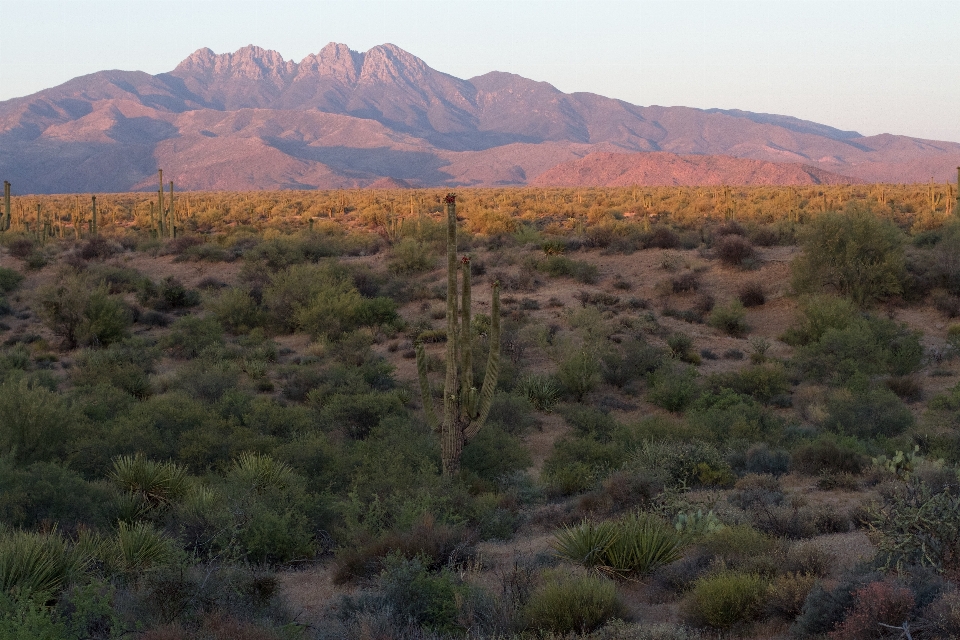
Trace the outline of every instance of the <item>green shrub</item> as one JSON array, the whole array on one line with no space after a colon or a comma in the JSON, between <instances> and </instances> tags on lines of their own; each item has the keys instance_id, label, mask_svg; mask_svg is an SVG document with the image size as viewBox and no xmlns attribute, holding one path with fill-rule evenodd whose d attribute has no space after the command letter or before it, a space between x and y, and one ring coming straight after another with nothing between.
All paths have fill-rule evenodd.
<instances>
[{"instance_id":1,"label":"green shrub","mask_svg":"<svg viewBox=\"0 0 960 640\"><path fill-rule=\"evenodd\" d=\"M647 399L654 404L673 412L683 412L700 394L700 389L697 379L697 372L691 368L665 367L660 369L651 376L651 386Z\"/></svg>"},{"instance_id":2,"label":"green shrub","mask_svg":"<svg viewBox=\"0 0 960 640\"><path fill-rule=\"evenodd\" d=\"M104 383L109 384L137 398L145 398L153 392L149 376L154 370L154 364L161 354L154 346L141 338L132 338L111 345L105 349L80 351L76 356L75 365L70 374L76 387L93 387Z\"/></svg>"},{"instance_id":3,"label":"green shrub","mask_svg":"<svg viewBox=\"0 0 960 640\"><path fill-rule=\"evenodd\" d=\"M773 430L778 424L777 419L750 397L740 395L729 389L724 389L717 393L709 392L701 395L688 411L688 421L703 433L708 433L716 442L724 442L731 438L754 441Z\"/></svg>"},{"instance_id":4,"label":"green shrub","mask_svg":"<svg viewBox=\"0 0 960 640\"><path fill-rule=\"evenodd\" d=\"M190 359L196 358L205 349L217 347L223 344L223 329L219 322L213 317L200 317L193 315L188 315L180 318L172 325L170 331L160 342L161 347L170 350L177 358Z\"/></svg>"},{"instance_id":5,"label":"green shrub","mask_svg":"<svg viewBox=\"0 0 960 640\"><path fill-rule=\"evenodd\" d=\"M392 256L388 263L390 270L399 275L418 273L432 270L437 262L432 246L414 238L405 238L393 247Z\"/></svg>"},{"instance_id":6,"label":"green shrub","mask_svg":"<svg viewBox=\"0 0 960 640\"><path fill-rule=\"evenodd\" d=\"M55 334L63 339L63 347L70 349L80 346L104 346L124 338L131 323L130 311L122 301L109 295L107 287L103 284L97 285L79 275L68 275L57 282L38 289L35 296L39 314Z\"/></svg>"},{"instance_id":7,"label":"green shrub","mask_svg":"<svg viewBox=\"0 0 960 640\"><path fill-rule=\"evenodd\" d=\"M877 387L872 389L854 391L840 390L832 394L828 402L829 415L824 422L824 427L835 433L854 436L859 438L896 437L914 425L915 419L912 412L893 392L883 387Z\"/></svg>"},{"instance_id":8,"label":"green shrub","mask_svg":"<svg viewBox=\"0 0 960 640\"><path fill-rule=\"evenodd\" d=\"M538 426L539 422L533 411L534 407L528 399L522 394L498 392L494 396L487 419L487 424L495 424L511 435L516 436L522 436Z\"/></svg>"},{"instance_id":9,"label":"green shrub","mask_svg":"<svg viewBox=\"0 0 960 640\"><path fill-rule=\"evenodd\" d=\"M804 251L792 264L794 288L800 292L813 291L819 288L828 288L843 296L847 296L857 305L866 306L880 299L899 294L905 273L905 267L902 234L891 221L877 217L868 211L854 207L843 213L827 213L816 218L804 232L801 243Z\"/></svg>"},{"instance_id":10,"label":"green shrub","mask_svg":"<svg viewBox=\"0 0 960 640\"><path fill-rule=\"evenodd\" d=\"M626 461L628 453L615 442L601 443L592 439L563 437L555 442L553 451L544 463L543 474L544 480L553 488L563 494L572 494L594 487L603 478Z\"/></svg>"},{"instance_id":11,"label":"green shrub","mask_svg":"<svg viewBox=\"0 0 960 640\"><path fill-rule=\"evenodd\" d=\"M688 615L694 624L720 630L726 630L740 624L751 622L760 616L768 585L767 581L758 575L726 571L703 577L696 581L688 599Z\"/></svg>"},{"instance_id":12,"label":"green shrub","mask_svg":"<svg viewBox=\"0 0 960 640\"><path fill-rule=\"evenodd\" d=\"M574 260L562 255L548 255L536 265L543 272L553 277L572 277L579 282L586 284L593 284L597 282L599 275L599 271L597 266L586 261Z\"/></svg>"},{"instance_id":13,"label":"green shrub","mask_svg":"<svg viewBox=\"0 0 960 640\"><path fill-rule=\"evenodd\" d=\"M611 349L601 354L601 374L605 382L622 388L654 371L660 366L663 359L662 351L645 342L634 339L628 339L621 342L615 349Z\"/></svg>"},{"instance_id":14,"label":"green shrub","mask_svg":"<svg viewBox=\"0 0 960 640\"><path fill-rule=\"evenodd\" d=\"M626 611L617 594L615 584L597 576L568 576L557 573L547 575L543 584L532 593L523 611L526 628L537 633L553 632L558 634L577 633L586 633L598 628L610 620L625 615Z\"/></svg>"},{"instance_id":15,"label":"green shrub","mask_svg":"<svg viewBox=\"0 0 960 640\"><path fill-rule=\"evenodd\" d=\"M141 279L137 297L139 303L152 308L157 311L165 311L188 308L198 305L201 299L199 294L196 290L188 289L175 277L169 276L157 284L148 278Z\"/></svg>"},{"instance_id":16,"label":"green shrub","mask_svg":"<svg viewBox=\"0 0 960 640\"><path fill-rule=\"evenodd\" d=\"M461 460L464 470L477 476L482 482L496 484L501 482L515 472L523 470L530 466L531 462L530 454L520 439L504 429L498 424L488 424L464 447Z\"/></svg>"},{"instance_id":17,"label":"green shrub","mask_svg":"<svg viewBox=\"0 0 960 640\"><path fill-rule=\"evenodd\" d=\"M660 440L645 442L630 463L630 468L656 470L663 473L669 485L691 488L701 486L717 486L722 487L732 485L735 478L729 465L722 454L712 445L700 440L692 439L687 441L673 442Z\"/></svg>"},{"instance_id":18,"label":"green shrub","mask_svg":"<svg viewBox=\"0 0 960 640\"><path fill-rule=\"evenodd\" d=\"M771 365L751 365L735 371L710 375L707 385L714 389L728 389L743 395L750 396L760 402L768 402L776 396L786 393L790 389L785 370L781 366Z\"/></svg>"},{"instance_id":19,"label":"green shrub","mask_svg":"<svg viewBox=\"0 0 960 640\"><path fill-rule=\"evenodd\" d=\"M724 305L716 306L710 314L708 324L712 327L716 328L733 337L741 337L747 333L749 329L745 319L746 313L742 303L738 300L733 300Z\"/></svg>"},{"instance_id":20,"label":"green shrub","mask_svg":"<svg viewBox=\"0 0 960 640\"><path fill-rule=\"evenodd\" d=\"M9 293L16 290L20 285L24 279L24 276L16 270L5 267L0 267L0 292L5 293Z\"/></svg>"},{"instance_id":21,"label":"green shrub","mask_svg":"<svg viewBox=\"0 0 960 640\"><path fill-rule=\"evenodd\" d=\"M468 594L470 588L457 578L451 570L446 569L435 574L428 572L418 558L406 559L400 556L391 556L386 559L386 566L381 577L385 600L392 607L395 619L402 624L414 623L438 632L451 633L462 631L458 606Z\"/></svg>"},{"instance_id":22,"label":"green shrub","mask_svg":"<svg viewBox=\"0 0 960 640\"><path fill-rule=\"evenodd\" d=\"M0 386L0 455L7 455L20 463L55 460L65 455L77 434L78 423L75 413L62 396L43 387L32 384L26 379L17 380L11 379Z\"/></svg>"},{"instance_id":23,"label":"green shrub","mask_svg":"<svg viewBox=\"0 0 960 640\"><path fill-rule=\"evenodd\" d=\"M222 291L217 298L207 304L215 319L228 331L233 334L240 334L249 332L253 328L262 326L266 319L266 315L249 293L239 288L230 287Z\"/></svg>"},{"instance_id":24,"label":"green shrub","mask_svg":"<svg viewBox=\"0 0 960 640\"><path fill-rule=\"evenodd\" d=\"M0 495L0 521L14 527L33 529L45 523L57 523L60 529L72 534L80 525L97 528L110 526L112 517L110 505L114 492L102 483L87 482L79 474L58 464L41 462L23 466L16 466L9 457L0 457L0 486L4 487Z\"/></svg>"},{"instance_id":25,"label":"green shrub","mask_svg":"<svg viewBox=\"0 0 960 640\"><path fill-rule=\"evenodd\" d=\"M600 366L596 355L584 347L570 354L559 362L557 377L562 386L575 398L577 402L582 402L585 396L596 388L600 381Z\"/></svg>"}]
</instances>

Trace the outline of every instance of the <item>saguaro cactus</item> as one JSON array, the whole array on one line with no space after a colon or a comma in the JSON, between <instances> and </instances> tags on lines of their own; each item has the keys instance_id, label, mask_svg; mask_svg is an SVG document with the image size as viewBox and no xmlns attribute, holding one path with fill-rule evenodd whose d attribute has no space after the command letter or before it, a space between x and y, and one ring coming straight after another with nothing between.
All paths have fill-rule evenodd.
<instances>
[{"instance_id":1,"label":"saguaro cactus","mask_svg":"<svg viewBox=\"0 0 960 640\"><path fill-rule=\"evenodd\" d=\"M90 222L90 235L94 237L98 235L98 218L96 200L95 194L92 198L92 216Z\"/></svg>"},{"instance_id":2,"label":"saguaro cactus","mask_svg":"<svg viewBox=\"0 0 960 640\"><path fill-rule=\"evenodd\" d=\"M7 181L4 181L4 212L2 218L0 221L0 230L5 231L11 229L11 183Z\"/></svg>"},{"instance_id":3,"label":"saguaro cactus","mask_svg":"<svg viewBox=\"0 0 960 640\"><path fill-rule=\"evenodd\" d=\"M176 237L174 194L174 181L169 181L169 218L168 231L170 239Z\"/></svg>"},{"instance_id":4,"label":"saguaro cactus","mask_svg":"<svg viewBox=\"0 0 960 640\"><path fill-rule=\"evenodd\" d=\"M500 353L499 284L494 282L492 290L491 323L489 336L490 348L482 386L478 393L473 380L473 351L471 341L471 279L469 257L464 256L458 265L456 250L456 219L455 194L448 194L445 199L447 207L447 309L446 374L443 395L443 418L438 419L427 375L427 367L423 343L416 345L417 367L426 421L440 437L443 469L444 476L459 472L462 451L465 444L479 433L488 416L499 373ZM458 271L462 276L462 287L459 292L461 300L458 308Z\"/></svg>"}]
</instances>

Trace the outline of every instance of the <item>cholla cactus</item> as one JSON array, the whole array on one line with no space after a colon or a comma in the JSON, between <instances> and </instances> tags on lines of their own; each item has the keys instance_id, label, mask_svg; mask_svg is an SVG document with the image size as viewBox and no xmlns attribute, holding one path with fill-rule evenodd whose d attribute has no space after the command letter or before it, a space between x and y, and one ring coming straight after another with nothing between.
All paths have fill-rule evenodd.
<instances>
[{"instance_id":1,"label":"cholla cactus","mask_svg":"<svg viewBox=\"0 0 960 640\"><path fill-rule=\"evenodd\" d=\"M470 259L463 256L458 267L456 251L456 223L455 194L448 194L445 199L447 207L447 260L448 264L446 370L442 421L438 419L427 375L426 359L422 342L416 346L417 366L425 415L428 423L440 436L443 471L446 476L459 472L462 451L465 444L479 433L487 418L499 375L500 348L499 283L493 284L489 352L483 383L479 393L473 382L473 355L471 343L471 286ZM458 311L458 272L462 274L462 287L459 292L462 300Z\"/></svg>"}]
</instances>

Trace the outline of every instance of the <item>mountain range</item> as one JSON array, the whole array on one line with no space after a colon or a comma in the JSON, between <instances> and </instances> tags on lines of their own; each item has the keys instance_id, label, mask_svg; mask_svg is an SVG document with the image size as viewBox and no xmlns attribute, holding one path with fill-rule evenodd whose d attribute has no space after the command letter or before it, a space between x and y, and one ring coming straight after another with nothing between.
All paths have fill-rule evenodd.
<instances>
[{"instance_id":1,"label":"mountain range","mask_svg":"<svg viewBox=\"0 0 960 640\"><path fill-rule=\"evenodd\" d=\"M106 192L153 189L158 166L182 189L215 190L349 188L407 185L433 186L699 184L795 184L952 181L960 161L960 144L886 134L869 136L791 117L731 110L636 105L590 93L564 93L549 84L498 71L463 80L434 69L415 56L389 43L362 53L333 42L297 63L252 45L226 55L198 49L170 72L153 75L137 71L100 71L31 95L0 102L0 174L20 193Z\"/></svg>"}]
</instances>

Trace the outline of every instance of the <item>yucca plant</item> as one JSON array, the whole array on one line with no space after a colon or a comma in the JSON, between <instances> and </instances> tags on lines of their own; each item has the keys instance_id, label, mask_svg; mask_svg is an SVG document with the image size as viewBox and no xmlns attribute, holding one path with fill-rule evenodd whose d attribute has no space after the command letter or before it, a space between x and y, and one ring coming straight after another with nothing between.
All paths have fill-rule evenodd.
<instances>
[{"instance_id":1,"label":"yucca plant","mask_svg":"<svg viewBox=\"0 0 960 640\"><path fill-rule=\"evenodd\" d=\"M607 566L612 573L621 577L647 574L656 568L674 561L680 557L681 538L674 528L653 515L640 513L628 515L617 523L617 535L607 549L605 556Z\"/></svg>"},{"instance_id":2,"label":"yucca plant","mask_svg":"<svg viewBox=\"0 0 960 640\"><path fill-rule=\"evenodd\" d=\"M268 487L285 488L292 484L296 478L295 473L291 467L285 463L276 460L269 456L251 452L244 452L234 462L231 473L235 478L257 490Z\"/></svg>"},{"instance_id":3,"label":"yucca plant","mask_svg":"<svg viewBox=\"0 0 960 640\"><path fill-rule=\"evenodd\" d=\"M532 374L523 378L518 385L518 391L529 400L532 405L538 410L549 410L556 402L560 395L561 390L559 385L553 377L548 375Z\"/></svg>"},{"instance_id":4,"label":"yucca plant","mask_svg":"<svg viewBox=\"0 0 960 640\"><path fill-rule=\"evenodd\" d=\"M14 531L0 535L0 592L8 592L17 591L21 594L51 594L59 590L71 576L80 571L88 564L90 557L83 549L71 548L63 538L56 532L45 534L20 531Z\"/></svg>"},{"instance_id":5,"label":"yucca plant","mask_svg":"<svg viewBox=\"0 0 960 640\"><path fill-rule=\"evenodd\" d=\"M111 557L107 558L108 562L124 573L136 573L172 561L175 556L173 542L161 532L148 523L142 522L131 524L121 522L111 550Z\"/></svg>"},{"instance_id":6,"label":"yucca plant","mask_svg":"<svg viewBox=\"0 0 960 640\"><path fill-rule=\"evenodd\" d=\"M553 546L559 556L593 569L622 578L644 575L663 565L679 558L682 540L674 528L655 516L648 514L639 513L629 515L619 520L594 523L585 520L575 527L565 527L555 535Z\"/></svg>"},{"instance_id":7,"label":"yucca plant","mask_svg":"<svg viewBox=\"0 0 960 640\"><path fill-rule=\"evenodd\" d=\"M566 526L555 534L553 545L555 551L562 558L593 568L606 564L606 555L609 548L614 541L618 534L616 523L609 521L594 523L584 519L576 526Z\"/></svg>"},{"instance_id":8,"label":"yucca plant","mask_svg":"<svg viewBox=\"0 0 960 640\"><path fill-rule=\"evenodd\" d=\"M186 469L172 462L158 462L146 459L141 454L120 456L114 459L112 478L121 488L129 492L142 495L153 506L164 506L181 496L186 487L188 476Z\"/></svg>"}]
</instances>

